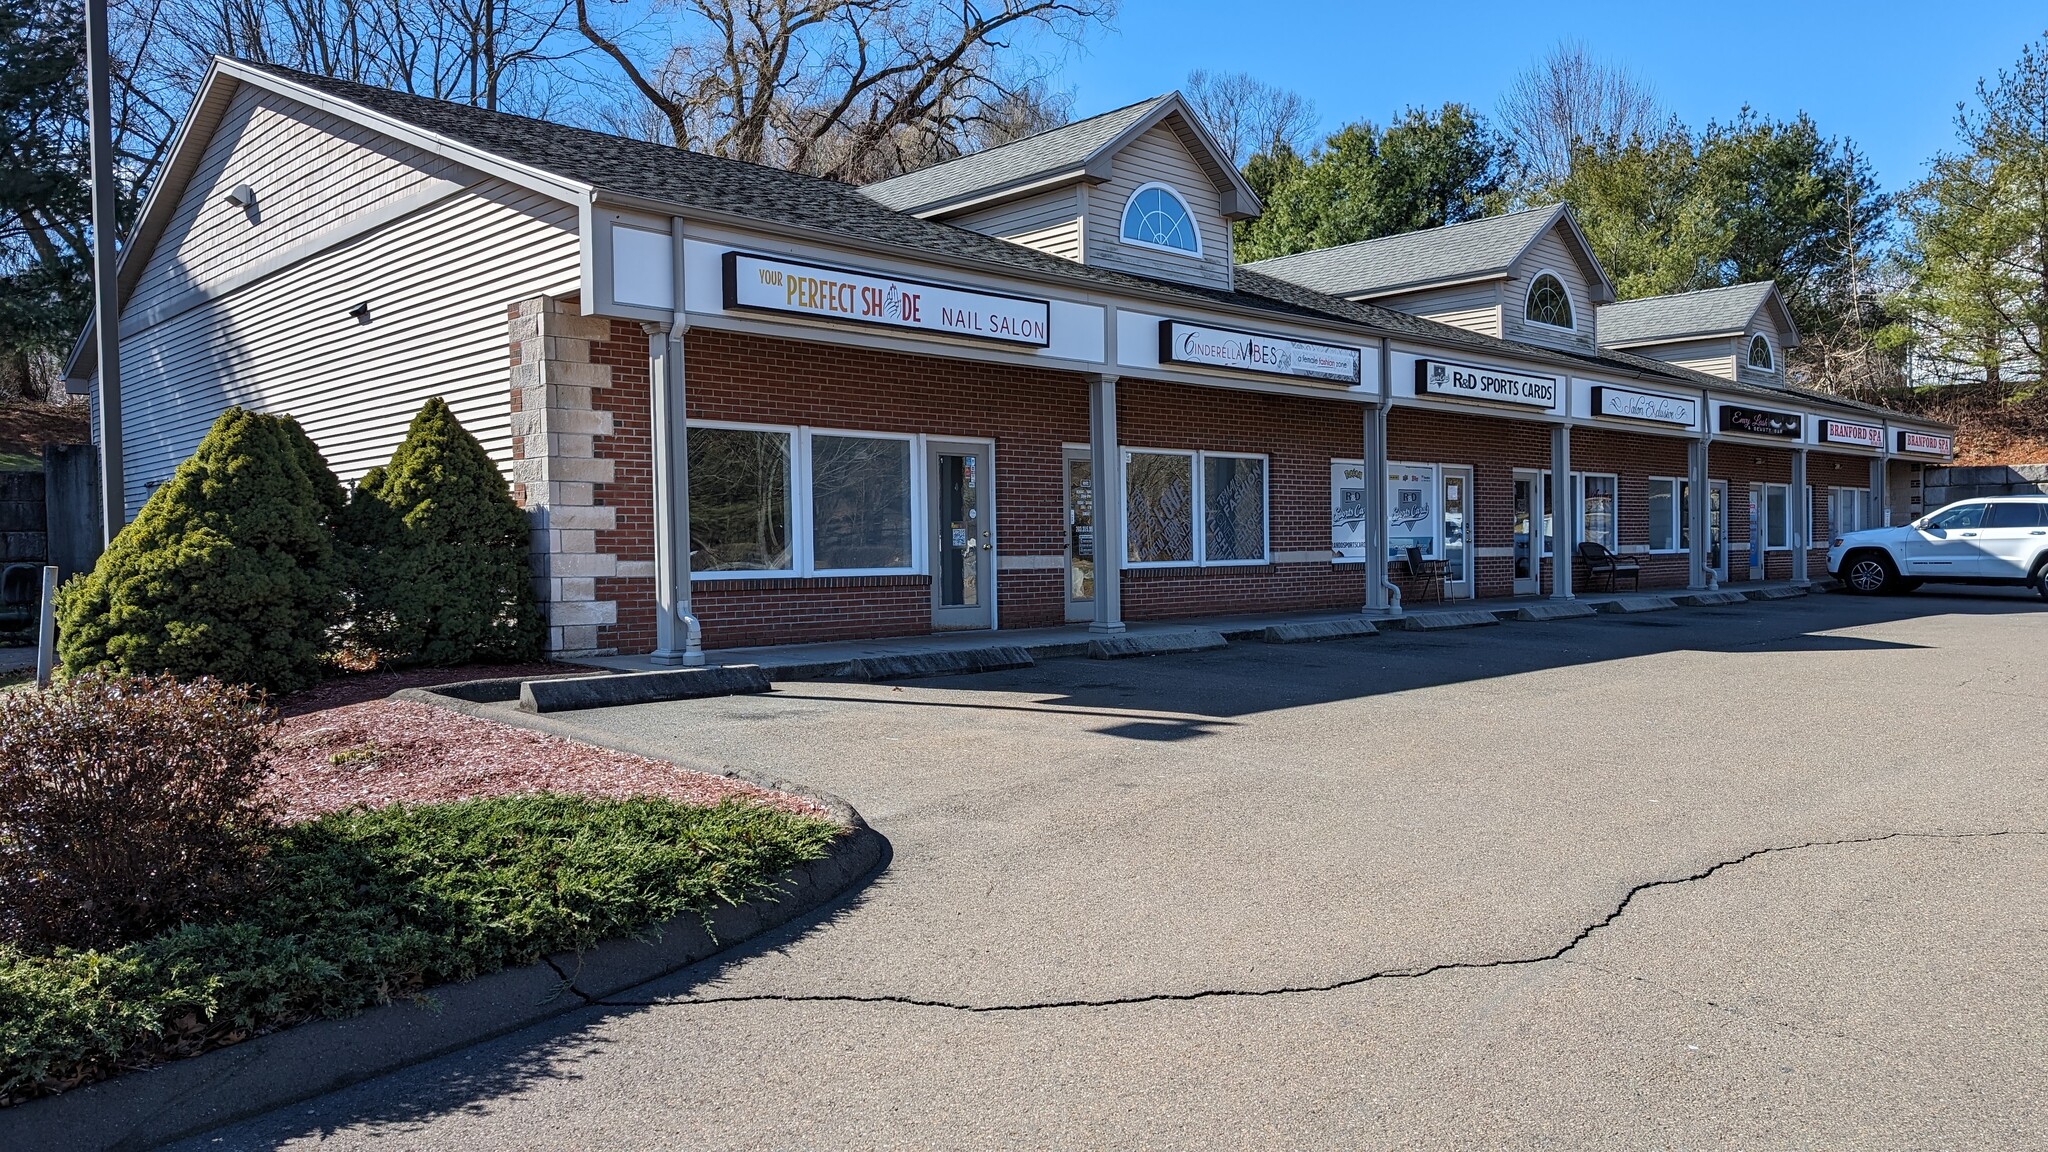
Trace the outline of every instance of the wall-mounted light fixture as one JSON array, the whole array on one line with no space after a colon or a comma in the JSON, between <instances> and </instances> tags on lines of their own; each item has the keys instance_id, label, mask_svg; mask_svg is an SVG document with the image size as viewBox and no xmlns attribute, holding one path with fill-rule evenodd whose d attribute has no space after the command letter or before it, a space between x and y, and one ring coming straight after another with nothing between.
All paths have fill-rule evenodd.
<instances>
[{"instance_id":1,"label":"wall-mounted light fixture","mask_svg":"<svg viewBox=\"0 0 2048 1152\"><path fill-rule=\"evenodd\" d=\"M371 319L371 310L369 304L365 301L349 310L348 315L353 318L360 324L368 324Z\"/></svg>"},{"instance_id":2,"label":"wall-mounted light fixture","mask_svg":"<svg viewBox=\"0 0 2048 1152\"><path fill-rule=\"evenodd\" d=\"M245 183L234 186L226 195L225 199L229 203L246 210L254 207L256 200L256 196L252 187Z\"/></svg>"}]
</instances>

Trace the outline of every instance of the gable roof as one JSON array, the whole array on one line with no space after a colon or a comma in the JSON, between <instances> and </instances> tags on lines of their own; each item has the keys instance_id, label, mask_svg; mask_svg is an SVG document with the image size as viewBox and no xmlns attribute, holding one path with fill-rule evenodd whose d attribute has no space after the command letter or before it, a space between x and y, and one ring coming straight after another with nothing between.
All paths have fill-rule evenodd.
<instances>
[{"instance_id":1,"label":"gable roof","mask_svg":"<svg viewBox=\"0 0 2048 1152\"><path fill-rule=\"evenodd\" d=\"M886 209L849 185L764 166L270 66L216 58L129 243L122 248L123 292L148 262L162 225L150 230L151 217L174 212L219 115L238 84L252 83L450 156L474 168L567 198L594 192L643 207L685 210L698 218L754 225L769 224L856 248L913 253L934 263L1201 306L1265 313L1277 319L1336 326L1363 336L1389 336L1557 366L1594 368L1621 376L1783 397L1786 391L1741 384L1611 348L1579 351L1507 341L1367 303L1341 299L1240 265L1233 289L1211 288L1084 265L967 229ZM81 379L94 371L92 329L88 323L67 366L66 378ZM1836 397L1800 392L1811 403L1875 412L1885 411Z\"/></svg>"},{"instance_id":2,"label":"gable roof","mask_svg":"<svg viewBox=\"0 0 2048 1152\"><path fill-rule=\"evenodd\" d=\"M1797 347L1800 341L1797 330L1773 280L1619 302L1599 307L1596 316L1596 339L1601 345L1616 348L1638 347L1677 341L1739 335L1750 329L1759 313L1769 306L1775 313L1774 320L1786 348Z\"/></svg>"},{"instance_id":3,"label":"gable roof","mask_svg":"<svg viewBox=\"0 0 2048 1152\"><path fill-rule=\"evenodd\" d=\"M1234 219L1259 215L1259 201L1179 92L1172 92L1057 128L864 186L862 191L882 206L915 215L931 216L1020 195L1056 181L1083 179L1098 183L1109 178L1111 158L1133 139L1166 121L1223 194L1224 214Z\"/></svg>"},{"instance_id":4,"label":"gable roof","mask_svg":"<svg viewBox=\"0 0 2048 1152\"><path fill-rule=\"evenodd\" d=\"M1434 286L1504 278L1539 239L1562 222L1595 275L1594 302L1612 299L1613 289L1566 205L1562 203L1428 229L1249 263L1243 266L1328 294L1365 300Z\"/></svg>"}]
</instances>

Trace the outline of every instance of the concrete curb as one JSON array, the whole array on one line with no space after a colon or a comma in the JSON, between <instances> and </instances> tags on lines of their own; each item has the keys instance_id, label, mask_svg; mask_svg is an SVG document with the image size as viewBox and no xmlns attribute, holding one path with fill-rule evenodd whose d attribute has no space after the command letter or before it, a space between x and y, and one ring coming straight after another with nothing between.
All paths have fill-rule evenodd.
<instances>
[{"instance_id":1,"label":"concrete curb","mask_svg":"<svg viewBox=\"0 0 2048 1152\"><path fill-rule=\"evenodd\" d=\"M1680 593L1669 597L1678 605L1684 607L1702 607L1747 603L1748 598L1739 592L1717 590Z\"/></svg>"},{"instance_id":2,"label":"concrete curb","mask_svg":"<svg viewBox=\"0 0 2048 1152\"><path fill-rule=\"evenodd\" d=\"M608 675L524 680L520 685L518 697L521 712L542 713L765 692L772 688L768 677L758 666L742 664L669 669Z\"/></svg>"},{"instance_id":3,"label":"concrete curb","mask_svg":"<svg viewBox=\"0 0 2048 1152\"><path fill-rule=\"evenodd\" d=\"M1417 631L1442 630L1498 625L1502 621L1494 612L1481 610L1442 610L1417 613L1390 618L1380 622L1382 628Z\"/></svg>"},{"instance_id":4,"label":"concrete curb","mask_svg":"<svg viewBox=\"0 0 2048 1152\"><path fill-rule=\"evenodd\" d=\"M871 681L950 675L962 675L1031 667L1036 664L1032 656L1022 645L996 645L984 648L952 650L859 658L847 665L846 674L854 678Z\"/></svg>"},{"instance_id":5,"label":"concrete curb","mask_svg":"<svg viewBox=\"0 0 2048 1152\"><path fill-rule=\"evenodd\" d=\"M510 969L427 991L430 1004L394 1003L345 1019L312 1021L192 1058L175 1061L0 1111L0 1146L12 1152L129 1152L184 1138L450 1053L566 1013L692 965L805 915L855 889L887 861L887 840L858 822L825 858L793 869L773 882L775 896L715 910L708 918L686 913L636 939L609 941L581 955L564 954L538 966Z\"/></svg>"},{"instance_id":6,"label":"concrete curb","mask_svg":"<svg viewBox=\"0 0 2048 1152\"><path fill-rule=\"evenodd\" d=\"M1597 602L1594 606L1600 613L1617 614L1635 614L1671 610L1679 606L1673 598L1653 595L1631 595Z\"/></svg>"},{"instance_id":7,"label":"concrete curb","mask_svg":"<svg viewBox=\"0 0 2048 1152\"><path fill-rule=\"evenodd\" d=\"M1088 644L1088 656L1093 659L1119 659L1145 656L1206 651L1227 647L1228 641L1215 631L1196 629L1176 632L1127 634L1099 637Z\"/></svg>"},{"instance_id":8,"label":"concrete curb","mask_svg":"<svg viewBox=\"0 0 2048 1152\"><path fill-rule=\"evenodd\" d=\"M1356 618L1274 625L1266 628L1259 636L1264 642L1270 644L1293 644L1376 636L1379 630L1371 620Z\"/></svg>"},{"instance_id":9,"label":"concrete curb","mask_svg":"<svg viewBox=\"0 0 2048 1152\"><path fill-rule=\"evenodd\" d=\"M1496 617L1504 621L1537 622L1590 617L1596 615L1595 609L1584 602L1559 602L1522 605L1514 608L1495 610Z\"/></svg>"},{"instance_id":10,"label":"concrete curb","mask_svg":"<svg viewBox=\"0 0 2048 1152\"><path fill-rule=\"evenodd\" d=\"M1789 586L1771 586L1745 590L1744 594L1747 599L1754 601L1765 601L1791 599L1806 596L1807 592L1804 588Z\"/></svg>"}]
</instances>

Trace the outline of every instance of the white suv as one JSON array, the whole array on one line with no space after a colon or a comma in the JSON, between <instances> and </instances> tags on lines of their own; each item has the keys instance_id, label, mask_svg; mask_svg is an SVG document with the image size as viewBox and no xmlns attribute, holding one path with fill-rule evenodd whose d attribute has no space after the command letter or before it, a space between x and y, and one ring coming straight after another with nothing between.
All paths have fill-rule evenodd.
<instances>
[{"instance_id":1,"label":"white suv","mask_svg":"<svg viewBox=\"0 0 2048 1152\"><path fill-rule=\"evenodd\" d=\"M2048 600L2048 496L1970 500L1951 504L1904 527L1873 529L1849 533L1833 540L1828 555L1828 569L1852 592L1867 594L1909 591L1927 582L2028 586Z\"/></svg>"}]
</instances>

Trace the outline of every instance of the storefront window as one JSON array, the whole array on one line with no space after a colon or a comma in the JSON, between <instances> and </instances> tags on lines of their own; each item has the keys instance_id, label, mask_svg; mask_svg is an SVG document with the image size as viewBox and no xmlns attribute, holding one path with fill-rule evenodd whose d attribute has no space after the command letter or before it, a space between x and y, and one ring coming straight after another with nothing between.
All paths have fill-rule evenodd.
<instances>
[{"instance_id":1,"label":"storefront window","mask_svg":"<svg viewBox=\"0 0 2048 1152\"><path fill-rule=\"evenodd\" d=\"M1205 517L1204 558L1209 563L1260 562L1266 558L1266 460L1260 457L1203 454L1203 496Z\"/></svg>"},{"instance_id":2,"label":"storefront window","mask_svg":"<svg viewBox=\"0 0 2048 1152\"><path fill-rule=\"evenodd\" d=\"M1409 548L1418 548L1425 559L1443 559L1439 534L1443 519L1438 502L1437 467L1427 464L1389 463L1387 475L1388 491L1388 553L1390 559L1404 558Z\"/></svg>"},{"instance_id":3,"label":"storefront window","mask_svg":"<svg viewBox=\"0 0 2048 1152\"><path fill-rule=\"evenodd\" d=\"M813 566L818 571L906 569L912 565L911 444L905 439L819 433L810 438Z\"/></svg>"},{"instance_id":4,"label":"storefront window","mask_svg":"<svg viewBox=\"0 0 2048 1152\"><path fill-rule=\"evenodd\" d=\"M1790 549L1790 516L1789 485L1767 483L1764 487L1763 515L1765 523L1765 546L1769 549Z\"/></svg>"},{"instance_id":5,"label":"storefront window","mask_svg":"<svg viewBox=\"0 0 2048 1152\"><path fill-rule=\"evenodd\" d=\"M1682 525L1686 516L1682 492L1683 482L1673 479L1653 479L1648 482L1647 497L1647 509L1649 529L1649 546L1652 551L1672 551L1681 549Z\"/></svg>"},{"instance_id":6,"label":"storefront window","mask_svg":"<svg viewBox=\"0 0 2048 1152\"><path fill-rule=\"evenodd\" d=\"M1618 548L1617 479L1612 475L1581 475L1578 485L1581 515L1581 540L1601 543L1611 550Z\"/></svg>"},{"instance_id":7,"label":"storefront window","mask_svg":"<svg viewBox=\"0 0 2048 1152\"><path fill-rule=\"evenodd\" d=\"M1195 529L1194 454L1131 450L1126 456L1126 515L1127 561L1132 564L1156 564L1193 563Z\"/></svg>"},{"instance_id":8,"label":"storefront window","mask_svg":"<svg viewBox=\"0 0 2048 1152\"><path fill-rule=\"evenodd\" d=\"M791 433L729 429L691 429L688 439L691 567L693 572L757 571L787 571L794 568L790 538Z\"/></svg>"}]
</instances>

